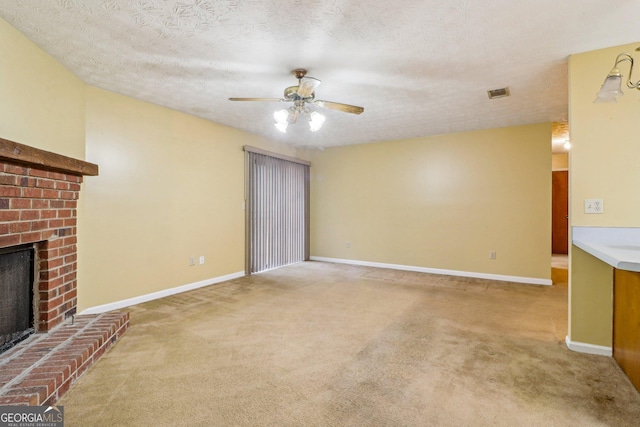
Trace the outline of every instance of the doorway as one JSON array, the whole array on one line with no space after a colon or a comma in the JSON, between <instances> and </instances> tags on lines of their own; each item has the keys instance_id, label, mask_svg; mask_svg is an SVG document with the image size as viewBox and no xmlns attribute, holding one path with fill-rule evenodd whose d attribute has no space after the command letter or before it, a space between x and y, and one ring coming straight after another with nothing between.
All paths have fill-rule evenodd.
<instances>
[{"instance_id":1,"label":"doorway","mask_svg":"<svg viewBox=\"0 0 640 427\"><path fill-rule=\"evenodd\" d=\"M551 272L552 284L557 285L568 286L568 260L569 238L569 228L568 209L569 205L568 188L569 172L568 174L569 162L569 156L568 149L562 145L558 147L556 143L552 157L552 207L551 266Z\"/></svg>"},{"instance_id":2,"label":"doorway","mask_svg":"<svg viewBox=\"0 0 640 427\"><path fill-rule=\"evenodd\" d=\"M552 171L552 254L568 254L568 171Z\"/></svg>"},{"instance_id":3,"label":"doorway","mask_svg":"<svg viewBox=\"0 0 640 427\"><path fill-rule=\"evenodd\" d=\"M569 132L569 125L567 121L552 122L552 196L551 265L552 284L568 286L569 218L568 174L569 168L569 151L571 147Z\"/></svg>"}]
</instances>

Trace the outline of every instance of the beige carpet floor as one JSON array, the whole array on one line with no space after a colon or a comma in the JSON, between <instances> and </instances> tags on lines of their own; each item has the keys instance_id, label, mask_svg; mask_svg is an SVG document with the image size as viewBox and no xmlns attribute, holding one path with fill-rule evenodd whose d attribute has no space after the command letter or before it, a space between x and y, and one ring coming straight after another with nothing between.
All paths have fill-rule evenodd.
<instances>
[{"instance_id":1,"label":"beige carpet floor","mask_svg":"<svg viewBox=\"0 0 640 427\"><path fill-rule=\"evenodd\" d=\"M636 426L640 425L640 395L611 358L569 352L564 343L567 325L567 286L536 286L313 262L307 262L131 307L131 329L91 370L81 377L59 404L65 405L65 426Z\"/></svg>"}]
</instances>

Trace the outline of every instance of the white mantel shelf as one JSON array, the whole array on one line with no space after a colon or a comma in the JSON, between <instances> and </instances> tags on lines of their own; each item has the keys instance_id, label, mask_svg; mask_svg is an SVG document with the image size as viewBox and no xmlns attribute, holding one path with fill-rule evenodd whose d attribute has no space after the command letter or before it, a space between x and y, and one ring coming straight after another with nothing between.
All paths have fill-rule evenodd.
<instances>
[{"instance_id":1,"label":"white mantel shelf","mask_svg":"<svg viewBox=\"0 0 640 427\"><path fill-rule=\"evenodd\" d=\"M578 227L572 227L572 243L576 246L617 269L640 272L640 228L606 227Z\"/></svg>"}]
</instances>

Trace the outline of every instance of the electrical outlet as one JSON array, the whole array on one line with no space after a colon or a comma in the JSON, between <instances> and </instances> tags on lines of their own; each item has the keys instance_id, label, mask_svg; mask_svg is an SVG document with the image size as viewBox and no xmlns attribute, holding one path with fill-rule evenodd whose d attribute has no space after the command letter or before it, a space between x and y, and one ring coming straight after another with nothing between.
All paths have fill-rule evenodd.
<instances>
[{"instance_id":1,"label":"electrical outlet","mask_svg":"<svg viewBox=\"0 0 640 427\"><path fill-rule=\"evenodd\" d=\"M205 264L205 258L204 256L200 256L199 259L199 264L201 265Z\"/></svg>"},{"instance_id":2,"label":"electrical outlet","mask_svg":"<svg viewBox=\"0 0 640 427\"><path fill-rule=\"evenodd\" d=\"M603 199L585 199L584 202L584 212L588 214L602 214L604 211Z\"/></svg>"},{"instance_id":3,"label":"electrical outlet","mask_svg":"<svg viewBox=\"0 0 640 427\"><path fill-rule=\"evenodd\" d=\"M346 248L350 248L350 242L346 242Z\"/></svg>"},{"instance_id":4,"label":"electrical outlet","mask_svg":"<svg viewBox=\"0 0 640 427\"><path fill-rule=\"evenodd\" d=\"M189 257L189 266L194 266L195 264L195 258L193 257Z\"/></svg>"},{"instance_id":5,"label":"electrical outlet","mask_svg":"<svg viewBox=\"0 0 640 427\"><path fill-rule=\"evenodd\" d=\"M496 259L496 252L494 251L490 251L489 256L490 259Z\"/></svg>"}]
</instances>

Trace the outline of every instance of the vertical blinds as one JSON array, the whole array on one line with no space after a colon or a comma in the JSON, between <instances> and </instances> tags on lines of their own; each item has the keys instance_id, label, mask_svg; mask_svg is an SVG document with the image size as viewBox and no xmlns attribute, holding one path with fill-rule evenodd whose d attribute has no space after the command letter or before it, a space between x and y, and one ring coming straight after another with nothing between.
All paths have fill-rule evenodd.
<instances>
[{"instance_id":1,"label":"vertical blinds","mask_svg":"<svg viewBox=\"0 0 640 427\"><path fill-rule=\"evenodd\" d=\"M298 160L271 156L250 147L245 147L246 179L247 250L245 270L247 274L268 270L309 259L309 164Z\"/></svg>"}]
</instances>

